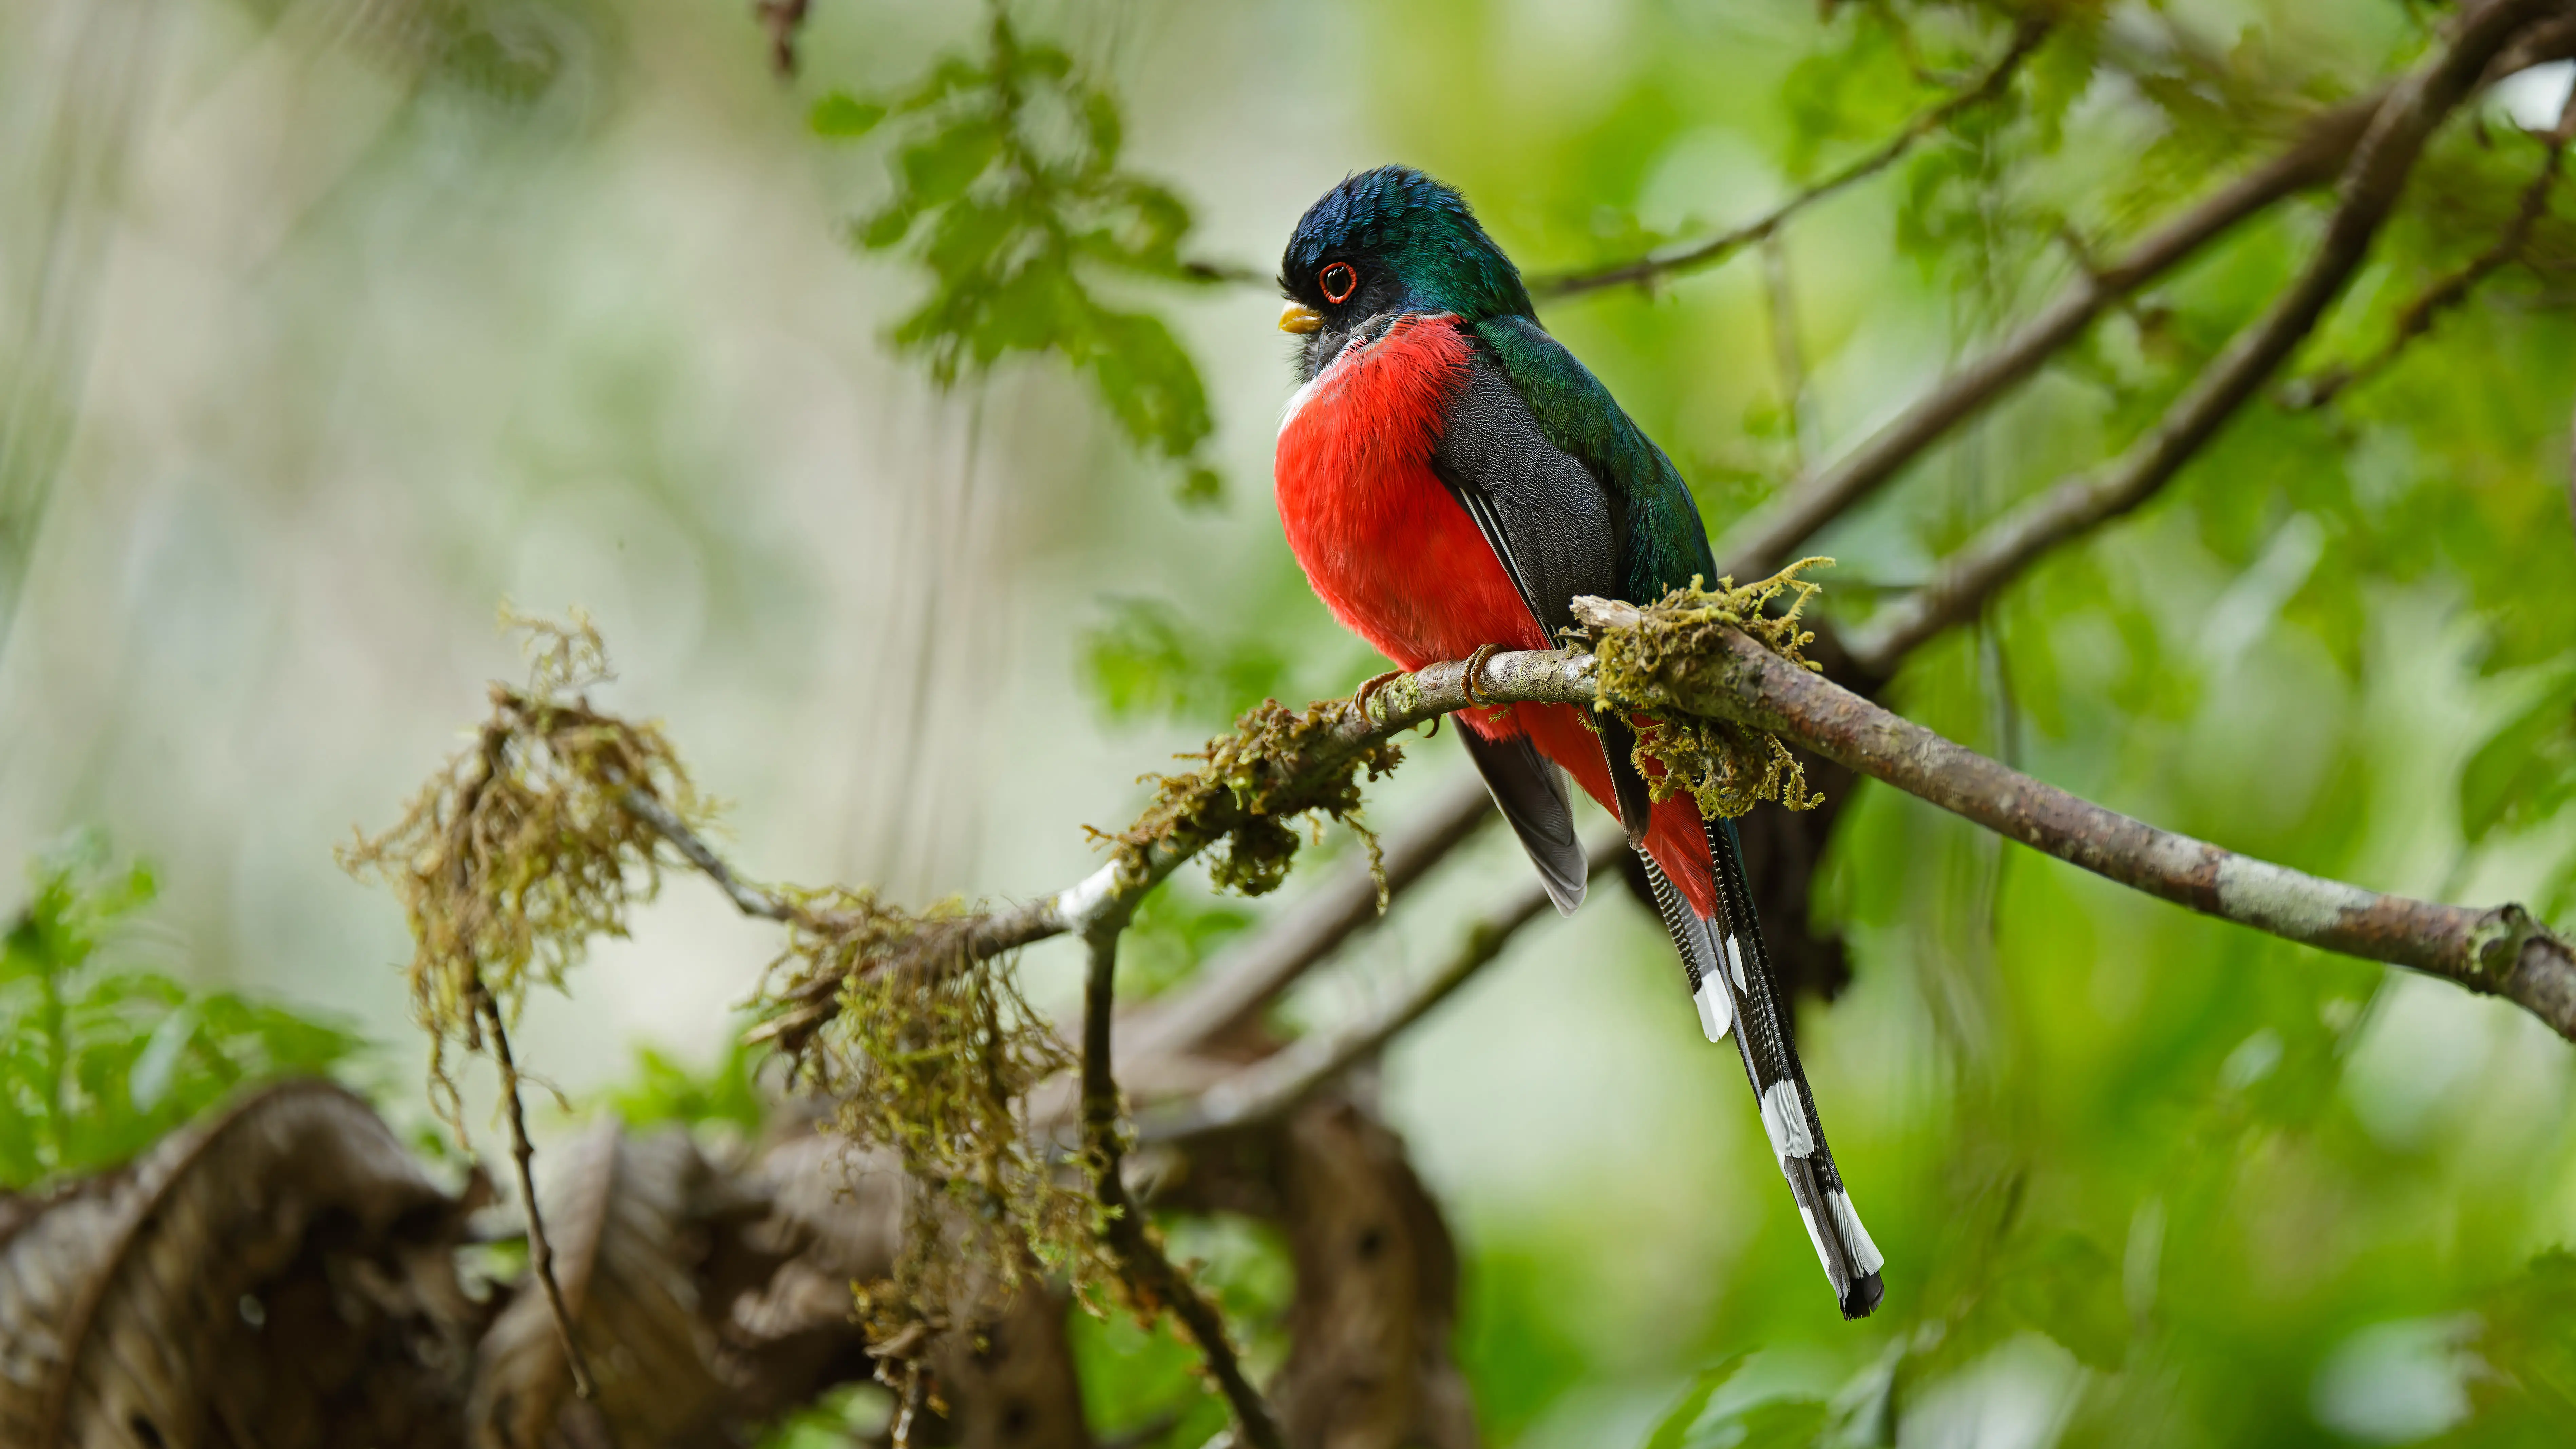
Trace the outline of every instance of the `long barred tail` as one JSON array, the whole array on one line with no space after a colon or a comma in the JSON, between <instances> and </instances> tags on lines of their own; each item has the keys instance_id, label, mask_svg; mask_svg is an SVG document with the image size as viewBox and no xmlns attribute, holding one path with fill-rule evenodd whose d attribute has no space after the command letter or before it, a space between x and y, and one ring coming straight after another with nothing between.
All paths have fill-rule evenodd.
<instances>
[{"instance_id":1,"label":"long barred tail","mask_svg":"<svg viewBox=\"0 0 2576 1449\"><path fill-rule=\"evenodd\" d=\"M1883 1298L1882 1258L1861 1224L1830 1153L1794 1044L1789 1004L1767 957L1743 867L1739 841L1732 821L1719 820L1705 826L1718 889L1719 920L1700 918L1651 857L1641 852L1659 911L1681 957L1707 1038L1713 1043L1739 1023L1737 1043L1772 1146L1845 1317L1853 1320L1871 1313Z\"/></svg>"}]
</instances>

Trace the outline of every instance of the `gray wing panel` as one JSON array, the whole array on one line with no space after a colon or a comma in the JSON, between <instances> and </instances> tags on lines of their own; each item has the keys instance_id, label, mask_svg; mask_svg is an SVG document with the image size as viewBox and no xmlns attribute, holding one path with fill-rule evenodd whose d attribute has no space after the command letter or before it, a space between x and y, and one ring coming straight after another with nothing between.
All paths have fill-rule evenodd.
<instances>
[{"instance_id":1,"label":"gray wing panel","mask_svg":"<svg viewBox=\"0 0 2576 1449\"><path fill-rule=\"evenodd\" d=\"M1496 361L1479 350L1469 361L1464 382L1452 400L1432 458L1433 469L1473 516L1551 641L1572 622L1571 599L1584 593L1614 598L1621 593L1613 506L1583 462L1553 446Z\"/></svg>"}]
</instances>

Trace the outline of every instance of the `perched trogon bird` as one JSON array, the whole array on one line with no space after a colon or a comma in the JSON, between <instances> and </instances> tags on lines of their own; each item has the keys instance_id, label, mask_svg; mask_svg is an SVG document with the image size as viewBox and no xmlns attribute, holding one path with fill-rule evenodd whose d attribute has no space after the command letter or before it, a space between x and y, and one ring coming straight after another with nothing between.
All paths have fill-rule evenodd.
<instances>
[{"instance_id":1,"label":"perched trogon bird","mask_svg":"<svg viewBox=\"0 0 2576 1449\"><path fill-rule=\"evenodd\" d=\"M1283 330L1297 335L1297 389L1281 426L1275 460L1276 499L1287 539L1316 592L1341 622L1408 671L1487 648L1555 648L1579 594L1645 601L1717 572L1704 527L1676 468L1621 409L1601 382L1540 326L1518 270L1482 229L1459 193L1414 170L1387 166L1348 178L1305 212L1282 257ZM1868 1315L1882 1298L1881 1257L1860 1223L1827 1146L1793 1041L1791 1010L1767 959L1732 821L1705 819L1686 794L1655 803L1633 759L1630 723L1560 705L1526 704L1461 713L1459 735L1561 912L1583 899L1587 870L1563 773L1618 816L1641 858L1711 1042L1733 1032L1775 1154L1846 1318Z\"/></svg>"}]
</instances>

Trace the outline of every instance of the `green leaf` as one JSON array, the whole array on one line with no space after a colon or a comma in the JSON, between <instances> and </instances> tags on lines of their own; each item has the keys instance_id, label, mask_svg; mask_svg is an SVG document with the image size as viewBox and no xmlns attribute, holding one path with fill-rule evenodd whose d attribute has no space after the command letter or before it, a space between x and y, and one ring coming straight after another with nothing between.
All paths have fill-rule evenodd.
<instances>
[{"instance_id":1,"label":"green leaf","mask_svg":"<svg viewBox=\"0 0 2576 1449\"><path fill-rule=\"evenodd\" d=\"M1195 505L1220 495L1218 474L1199 455L1214 426L1195 362L1156 316L1112 309L1093 293L1097 273L1205 283L1181 264L1181 247L1192 225L1187 207L1171 191L1118 169L1124 127L1113 95L1084 81L1069 52L1053 44L1023 42L1007 19L996 15L983 57L949 57L891 108L838 91L817 103L809 120L816 133L839 138L889 122L902 134L892 157L897 186L887 202L855 223L851 240L867 251L902 250L929 275L930 294L892 330L894 346L921 358L942 387L984 373L1014 353L1053 353L1076 365L1123 435L1141 451L1182 467L1181 498Z\"/></svg>"},{"instance_id":2,"label":"green leaf","mask_svg":"<svg viewBox=\"0 0 2576 1449\"><path fill-rule=\"evenodd\" d=\"M167 1097L183 1051L195 1036L198 1023L197 1011L191 1003L174 1010L153 1030L128 1079L128 1097L137 1112L148 1114Z\"/></svg>"},{"instance_id":3,"label":"green leaf","mask_svg":"<svg viewBox=\"0 0 2576 1449\"><path fill-rule=\"evenodd\" d=\"M2064 1346L2087 1366L2108 1371L2118 1368L2126 1354L2131 1325L2123 1299L2121 1268L2107 1253L2081 1234L2065 1232L2052 1235L2007 1256L1999 1286L2002 1300L2025 1322Z\"/></svg>"},{"instance_id":4,"label":"green leaf","mask_svg":"<svg viewBox=\"0 0 2576 1449\"><path fill-rule=\"evenodd\" d=\"M1733 1438L1711 1440L1712 1445L1724 1443L1731 1449L1808 1449L1817 1443L1827 1424L1829 1405L1818 1399L1785 1398L1762 1401L1730 1417L1737 1434Z\"/></svg>"},{"instance_id":5,"label":"green leaf","mask_svg":"<svg viewBox=\"0 0 2576 1449\"><path fill-rule=\"evenodd\" d=\"M44 854L31 865L32 897L11 921L0 978L0 1188L20 1188L124 1160L253 1080L331 1070L359 1048L356 1036L335 1026L229 993L199 993L158 972L103 970L98 962L122 921L151 900L156 884L144 867L112 868L102 837L84 834Z\"/></svg>"},{"instance_id":6,"label":"green leaf","mask_svg":"<svg viewBox=\"0 0 2576 1449\"><path fill-rule=\"evenodd\" d=\"M911 205L916 208L932 208L956 200L980 177L1001 151L1001 135L993 117L978 113L965 116L900 150L896 162Z\"/></svg>"},{"instance_id":7,"label":"green leaf","mask_svg":"<svg viewBox=\"0 0 2576 1449\"><path fill-rule=\"evenodd\" d=\"M1643 1449L1684 1449L1691 1432L1705 1412L1712 1397L1738 1372L1749 1357L1749 1352L1738 1352L1699 1372L1676 1403L1659 1421L1644 1443Z\"/></svg>"},{"instance_id":8,"label":"green leaf","mask_svg":"<svg viewBox=\"0 0 2576 1449\"><path fill-rule=\"evenodd\" d=\"M1109 620L1085 633L1084 656L1086 683L1110 720L1123 723L1158 718L1214 727L1229 723L1255 704L1280 693L1287 681L1289 660L1282 651L1258 635L1223 640L1189 623L1180 609L1164 601L1140 598L1108 599Z\"/></svg>"},{"instance_id":9,"label":"green leaf","mask_svg":"<svg viewBox=\"0 0 2576 1449\"><path fill-rule=\"evenodd\" d=\"M881 103L861 99L845 91L836 90L818 99L808 113L808 127L814 134L829 139L843 140L863 137L873 130L888 114L888 108Z\"/></svg>"},{"instance_id":10,"label":"green leaf","mask_svg":"<svg viewBox=\"0 0 2576 1449\"><path fill-rule=\"evenodd\" d=\"M2474 845L2502 826L2526 827L2553 814L2576 795L2576 694L2576 672L2550 686L2534 703L2501 726L2470 758L2459 783L2460 824L2464 835Z\"/></svg>"},{"instance_id":11,"label":"green leaf","mask_svg":"<svg viewBox=\"0 0 2576 1449\"><path fill-rule=\"evenodd\" d=\"M760 1130L768 1108L754 1077L760 1054L731 1032L726 1051L704 1070L696 1070L650 1045L637 1048L634 1072L627 1083L609 1090L608 1103L627 1124L637 1128L671 1122L694 1126L713 1124L728 1126L748 1136Z\"/></svg>"}]
</instances>

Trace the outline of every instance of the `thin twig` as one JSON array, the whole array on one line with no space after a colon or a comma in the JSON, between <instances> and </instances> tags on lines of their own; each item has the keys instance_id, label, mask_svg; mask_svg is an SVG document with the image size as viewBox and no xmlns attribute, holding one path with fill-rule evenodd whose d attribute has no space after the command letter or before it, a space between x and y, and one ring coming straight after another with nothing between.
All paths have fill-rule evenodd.
<instances>
[{"instance_id":1,"label":"thin twig","mask_svg":"<svg viewBox=\"0 0 2576 1449\"><path fill-rule=\"evenodd\" d=\"M692 865L719 887L744 915L785 923L796 921L800 914L791 903L766 890L749 884L670 808L652 794L630 786L620 797L621 806L656 830Z\"/></svg>"},{"instance_id":2,"label":"thin twig","mask_svg":"<svg viewBox=\"0 0 2576 1449\"><path fill-rule=\"evenodd\" d=\"M1748 245L1769 238L1797 213L1892 165L1924 137L1945 126L1961 112L2001 94L2024 61L2049 33L2048 21L2028 16L2017 25L2010 47L1974 84L1919 112L1891 138L1754 221L1702 241L1652 252L1628 262L1594 270L1531 279L1529 290L1535 298L1567 297L1624 285L1643 285L1673 274L1716 264Z\"/></svg>"},{"instance_id":3,"label":"thin twig","mask_svg":"<svg viewBox=\"0 0 2576 1449\"><path fill-rule=\"evenodd\" d=\"M2380 224L2392 210L2415 160L2439 123L2467 96L2493 56L2534 16L2554 8L2557 0L2492 0L2462 17L2453 46L2400 84L2374 116L2339 185L2339 203L2309 263L2258 322L2238 333L2147 434L2105 469L2059 483L1995 520L1944 562L1932 580L1849 632L1845 642L1861 667L1883 674L1922 642L1978 612L1987 597L2056 546L2134 508L2151 497L2207 444L2305 339L2365 256Z\"/></svg>"},{"instance_id":4,"label":"thin twig","mask_svg":"<svg viewBox=\"0 0 2576 1449\"><path fill-rule=\"evenodd\" d=\"M757 0L754 9L755 17L769 37L772 70L780 80L794 79L799 65L797 43L800 32L809 18L810 0Z\"/></svg>"},{"instance_id":5,"label":"thin twig","mask_svg":"<svg viewBox=\"0 0 2576 1449\"><path fill-rule=\"evenodd\" d=\"M1099 1233L1119 1264L1132 1295L1142 1307L1169 1307L1197 1346L1206 1369L1233 1412L1240 1438L1254 1449L1285 1449L1285 1440L1270 1407L1250 1381L1228 1337L1222 1316L1162 1251L1122 1177L1124 1144L1119 1093L1112 1066L1111 1028L1117 948L1124 915L1103 920L1084 932L1090 956L1085 992L1081 1066L1083 1131L1087 1164L1100 1210Z\"/></svg>"},{"instance_id":6,"label":"thin twig","mask_svg":"<svg viewBox=\"0 0 2576 1449\"><path fill-rule=\"evenodd\" d=\"M478 980L475 985L476 1004L485 1020L500 1073L517 1177L526 1217L531 1264L549 1304L577 1397L587 1401L596 1398L595 1386L577 1339L574 1320L555 1271L553 1250L544 1225L532 1176L533 1149L526 1130L518 1073L499 1005Z\"/></svg>"},{"instance_id":7,"label":"thin twig","mask_svg":"<svg viewBox=\"0 0 2576 1449\"><path fill-rule=\"evenodd\" d=\"M1520 929L1549 912L1550 899L1534 874L1501 903L1476 920L1451 958L1393 1003L1336 1033L1309 1035L1183 1101L1140 1114L1139 1139L1151 1143L1174 1142L1280 1117L1360 1062L1376 1057L1388 1042L1428 1014L1497 957ZM1585 847L1590 875L1597 877L1615 868L1628 852L1624 833L1612 829L1596 837Z\"/></svg>"}]
</instances>

